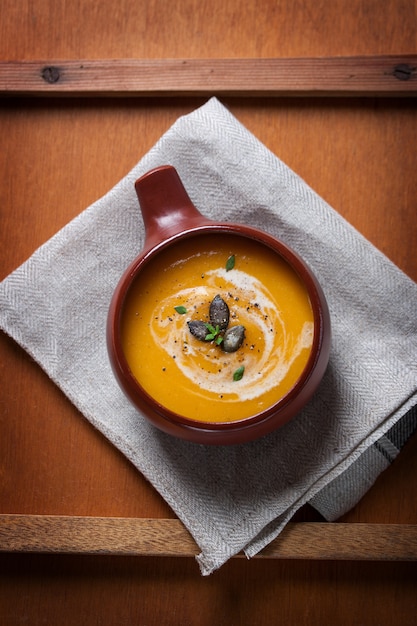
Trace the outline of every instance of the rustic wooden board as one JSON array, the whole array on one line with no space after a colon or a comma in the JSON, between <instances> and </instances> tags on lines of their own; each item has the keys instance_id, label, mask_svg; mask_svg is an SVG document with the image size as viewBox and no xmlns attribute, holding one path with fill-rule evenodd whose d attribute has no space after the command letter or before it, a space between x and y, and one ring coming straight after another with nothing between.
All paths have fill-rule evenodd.
<instances>
[{"instance_id":1,"label":"rustic wooden board","mask_svg":"<svg viewBox=\"0 0 417 626\"><path fill-rule=\"evenodd\" d=\"M54 516L0 514L0 552L28 553L87 554L193 557L199 552L198 547L181 522L175 519L154 519ZM417 525L387 524L308 523L289 523L280 536L259 554L257 558L288 559L412 561L417 560Z\"/></svg>"},{"instance_id":2,"label":"rustic wooden board","mask_svg":"<svg viewBox=\"0 0 417 626\"><path fill-rule=\"evenodd\" d=\"M383 56L303 58L240 58L218 59L140 59L4 61L0 62L0 95L10 95L14 94L44 96L58 95L109 96L177 96L181 95L258 96L289 96L297 95L320 96L415 96L417 92L417 55L387 55Z\"/></svg>"},{"instance_id":3,"label":"rustic wooden board","mask_svg":"<svg viewBox=\"0 0 417 626\"><path fill-rule=\"evenodd\" d=\"M259 96L277 97L286 96L417 96L417 55L399 56L388 55L360 57L261 59L153 59L0 61L0 96L130 96L134 97L196 95ZM178 519L159 519L115 518L0 514L0 552L22 553L26 552L193 557L199 552L197 545ZM278 538L260 554L260 558L285 559L416 561L417 557L417 525L387 524L355 524L289 523Z\"/></svg>"}]
</instances>

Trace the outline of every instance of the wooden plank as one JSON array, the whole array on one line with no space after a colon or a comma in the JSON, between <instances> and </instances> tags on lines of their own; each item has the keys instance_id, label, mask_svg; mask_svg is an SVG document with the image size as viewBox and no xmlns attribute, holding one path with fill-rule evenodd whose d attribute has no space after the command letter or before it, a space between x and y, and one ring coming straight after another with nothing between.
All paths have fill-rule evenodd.
<instances>
[{"instance_id":1,"label":"wooden plank","mask_svg":"<svg viewBox=\"0 0 417 626\"><path fill-rule=\"evenodd\" d=\"M305 58L240 58L218 59L148 59L0 61L0 95L53 96L62 95L103 96L166 96L171 95L268 96L272 97L301 95L316 96L415 96L417 92L417 55L385 55L381 56Z\"/></svg>"},{"instance_id":2,"label":"wooden plank","mask_svg":"<svg viewBox=\"0 0 417 626\"><path fill-rule=\"evenodd\" d=\"M178 519L108 518L1 514L0 519L0 552L31 553L132 555L137 556L194 557L199 551L198 546ZM417 525L387 524L348 524L310 523L289 523L280 536L259 554L257 558L290 559L412 561L417 560Z\"/></svg>"}]
</instances>

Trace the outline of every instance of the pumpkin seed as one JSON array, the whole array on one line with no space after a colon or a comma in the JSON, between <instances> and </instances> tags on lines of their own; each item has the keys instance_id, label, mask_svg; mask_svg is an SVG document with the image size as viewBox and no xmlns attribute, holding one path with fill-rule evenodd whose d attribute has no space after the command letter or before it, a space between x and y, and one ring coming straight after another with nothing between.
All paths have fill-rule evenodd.
<instances>
[{"instance_id":1,"label":"pumpkin seed","mask_svg":"<svg viewBox=\"0 0 417 626\"><path fill-rule=\"evenodd\" d=\"M206 337L208 333L207 326L203 321L188 321L187 323L190 331L192 335L201 341L206 341Z\"/></svg>"},{"instance_id":2,"label":"pumpkin seed","mask_svg":"<svg viewBox=\"0 0 417 626\"><path fill-rule=\"evenodd\" d=\"M209 311L210 321L211 325L215 327L218 326L221 331L226 329L229 323L230 314L228 305L221 297L220 295L216 295L212 301L210 305Z\"/></svg>"},{"instance_id":3,"label":"pumpkin seed","mask_svg":"<svg viewBox=\"0 0 417 626\"><path fill-rule=\"evenodd\" d=\"M223 338L222 347L224 351L229 353L237 351L241 346L243 342L245 335L245 327L241 325L237 325L230 328L226 331Z\"/></svg>"}]
</instances>

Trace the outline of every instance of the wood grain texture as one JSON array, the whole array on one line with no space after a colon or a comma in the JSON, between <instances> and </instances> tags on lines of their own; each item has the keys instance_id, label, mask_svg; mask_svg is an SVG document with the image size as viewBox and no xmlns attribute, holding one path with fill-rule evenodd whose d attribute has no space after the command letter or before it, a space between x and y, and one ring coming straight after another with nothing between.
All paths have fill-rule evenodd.
<instances>
[{"instance_id":1,"label":"wood grain texture","mask_svg":"<svg viewBox=\"0 0 417 626\"><path fill-rule=\"evenodd\" d=\"M0 517L0 552L32 552L36 553L129 555L140 556L193 557L199 553L198 546L179 520L169 519L108 518L69 516L2 515ZM288 523L280 536L265 548L256 558L298 559L400 561L417 561L417 525L390 524L302 523Z\"/></svg>"},{"instance_id":2,"label":"wood grain texture","mask_svg":"<svg viewBox=\"0 0 417 626\"><path fill-rule=\"evenodd\" d=\"M316 96L411 96L417 94L417 55L393 56L312 58L239 59L146 59L13 61L0 63L0 94L7 95L11 94L45 96L57 95L122 96L197 96L214 94L220 96L291 96L295 95Z\"/></svg>"},{"instance_id":3,"label":"wood grain texture","mask_svg":"<svg viewBox=\"0 0 417 626\"><path fill-rule=\"evenodd\" d=\"M116 3L110 3L106 0L73 0L69 3L52 0L2 0L0 27L0 58L4 60L69 59L92 59L225 58L317 57L416 53L415 24L416 26L416 0L265 0L261 3L257 0L183 0L176 2L169 0L120 0Z\"/></svg>"}]
</instances>

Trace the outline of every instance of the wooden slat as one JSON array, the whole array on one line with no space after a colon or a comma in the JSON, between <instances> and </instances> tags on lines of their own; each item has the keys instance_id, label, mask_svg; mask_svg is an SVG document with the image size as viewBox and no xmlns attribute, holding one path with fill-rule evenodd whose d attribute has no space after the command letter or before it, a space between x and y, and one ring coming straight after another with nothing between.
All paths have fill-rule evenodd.
<instances>
[{"instance_id":1,"label":"wooden slat","mask_svg":"<svg viewBox=\"0 0 417 626\"><path fill-rule=\"evenodd\" d=\"M200 59L140 59L5 61L0 62L0 95L17 94L43 96L60 95L107 96L113 95L148 96L186 95L273 96L307 95L312 96L412 96L417 94L417 55L387 55L381 56L317 58L260 58Z\"/></svg>"},{"instance_id":2,"label":"wooden slat","mask_svg":"<svg viewBox=\"0 0 417 626\"><path fill-rule=\"evenodd\" d=\"M0 519L0 552L31 553L86 554L193 557L199 552L199 548L179 520L169 519L108 518L1 514ZM292 559L417 561L417 525L385 524L290 523L276 540L259 554L257 558Z\"/></svg>"}]
</instances>

